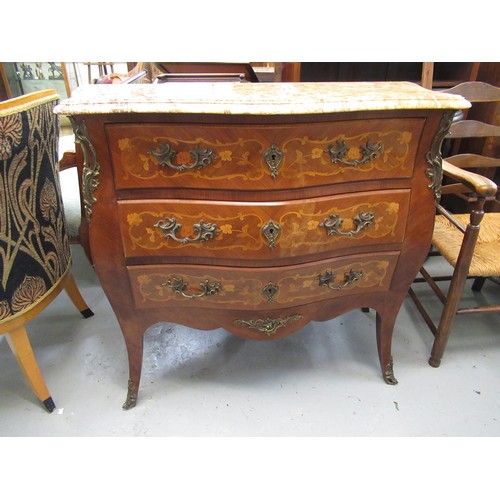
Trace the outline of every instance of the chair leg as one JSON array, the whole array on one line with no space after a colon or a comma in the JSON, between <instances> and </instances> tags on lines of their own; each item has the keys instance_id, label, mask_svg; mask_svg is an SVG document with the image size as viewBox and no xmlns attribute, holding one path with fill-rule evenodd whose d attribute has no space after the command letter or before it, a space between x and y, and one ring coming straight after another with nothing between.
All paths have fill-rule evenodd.
<instances>
[{"instance_id":1,"label":"chair leg","mask_svg":"<svg viewBox=\"0 0 500 500\"><path fill-rule=\"evenodd\" d=\"M79 290L75 280L72 273L68 278L65 288L66 292L77 309L80 311L84 318L92 317L94 314L88 306L84 300Z\"/></svg>"},{"instance_id":2,"label":"chair leg","mask_svg":"<svg viewBox=\"0 0 500 500\"><path fill-rule=\"evenodd\" d=\"M480 224L484 214L482 209L484 204L484 199L478 200L476 208L472 210L469 223L466 229L450 285L448 291L446 300L429 359L429 364L433 367L439 367L450 333L452 324L459 306L461 298L469 270L475 245L479 234Z\"/></svg>"},{"instance_id":3,"label":"chair leg","mask_svg":"<svg viewBox=\"0 0 500 500\"><path fill-rule=\"evenodd\" d=\"M482 288L486 280L486 278L484 277L476 277L473 282L471 289L478 292L481 291Z\"/></svg>"},{"instance_id":4,"label":"chair leg","mask_svg":"<svg viewBox=\"0 0 500 500\"><path fill-rule=\"evenodd\" d=\"M26 329L23 326L6 334L7 338L10 347L24 375L28 381L37 397L42 403L48 412L53 412L55 405L46 385L33 352Z\"/></svg>"},{"instance_id":5,"label":"chair leg","mask_svg":"<svg viewBox=\"0 0 500 500\"><path fill-rule=\"evenodd\" d=\"M436 333L429 360L430 366L437 368L440 364L451 330L452 325L458 309L465 284L467 277L466 267L460 268L456 268L450 284L441 317Z\"/></svg>"}]
</instances>

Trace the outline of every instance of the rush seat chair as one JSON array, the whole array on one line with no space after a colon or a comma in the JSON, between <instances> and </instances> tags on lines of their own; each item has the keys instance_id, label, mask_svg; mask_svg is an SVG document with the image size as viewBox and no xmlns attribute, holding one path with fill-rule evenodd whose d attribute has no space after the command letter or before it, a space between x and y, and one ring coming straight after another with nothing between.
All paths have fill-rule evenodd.
<instances>
[{"instance_id":1,"label":"rush seat chair","mask_svg":"<svg viewBox=\"0 0 500 500\"><path fill-rule=\"evenodd\" d=\"M416 292L417 288L414 284L409 293L434 336L429 363L433 368L440 365L456 316L461 314L500 313L500 304L479 305L475 307L460 307L467 278L473 278L472 290L479 293L486 279L499 283L500 271L500 229L499 194L496 180L500 167L500 158L473 153L463 152L443 159L443 180L442 195L457 196L460 201L458 205L451 202L449 207L438 204L432 243L433 248L428 257L440 255L453 267L452 276L432 276L425 264L420 271L422 278L417 278L414 283L427 282L443 306L437 327ZM469 119L465 116L452 122L447 139L458 141L468 138L500 138L500 126ZM459 93L472 103L500 103L500 88L481 82L466 82L446 92ZM445 292L437 283L449 280L449 286ZM491 211L484 210L487 203ZM478 174L488 172L488 176Z\"/></svg>"}]
</instances>

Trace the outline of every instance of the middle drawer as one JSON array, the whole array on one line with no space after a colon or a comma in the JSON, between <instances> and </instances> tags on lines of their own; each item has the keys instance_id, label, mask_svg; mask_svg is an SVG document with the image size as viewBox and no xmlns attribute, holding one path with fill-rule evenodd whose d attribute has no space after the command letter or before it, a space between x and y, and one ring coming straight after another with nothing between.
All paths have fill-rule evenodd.
<instances>
[{"instance_id":1,"label":"middle drawer","mask_svg":"<svg viewBox=\"0 0 500 500\"><path fill-rule=\"evenodd\" d=\"M125 257L175 257L206 257L218 259L276 259L302 256L312 254L316 256L339 249L351 247L355 249L403 242L408 211L410 191L405 189L348 194L282 202L251 203L187 200L130 200L117 202Z\"/></svg>"}]
</instances>

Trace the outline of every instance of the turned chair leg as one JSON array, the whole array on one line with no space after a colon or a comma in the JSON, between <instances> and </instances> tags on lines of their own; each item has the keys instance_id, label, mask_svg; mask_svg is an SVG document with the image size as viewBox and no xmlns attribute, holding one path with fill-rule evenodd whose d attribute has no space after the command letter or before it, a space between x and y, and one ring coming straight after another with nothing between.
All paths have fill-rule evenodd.
<instances>
[{"instance_id":1,"label":"turned chair leg","mask_svg":"<svg viewBox=\"0 0 500 500\"><path fill-rule=\"evenodd\" d=\"M46 385L33 352L26 329L23 326L8 333L7 334L7 339L10 347L24 375L31 386L36 396L42 403L48 412L53 412L55 405Z\"/></svg>"},{"instance_id":2,"label":"turned chair leg","mask_svg":"<svg viewBox=\"0 0 500 500\"><path fill-rule=\"evenodd\" d=\"M92 317L94 314L88 306L84 300L79 290L75 280L71 273L66 282L65 290L71 300L75 306L80 312L84 318Z\"/></svg>"},{"instance_id":3,"label":"turned chair leg","mask_svg":"<svg viewBox=\"0 0 500 500\"><path fill-rule=\"evenodd\" d=\"M446 301L437 330L431 353L429 360L429 365L436 368L440 366L441 360L450 335L452 325L456 315L459 306L461 294L465 284L466 276L454 276L451 282Z\"/></svg>"},{"instance_id":4,"label":"turned chair leg","mask_svg":"<svg viewBox=\"0 0 500 500\"><path fill-rule=\"evenodd\" d=\"M479 233L480 223L484 214L481 207L484 203L484 198L476 209L472 211L470 221L466 229L460 251L447 294L446 301L437 330L428 363L431 366L436 368L440 366L441 360L448 341L454 319L458 309L465 284L468 274L473 252Z\"/></svg>"},{"instance_id":5,"label":"turned chair leg","mask_svg":"<svg viewBox=\"0 0 500 500\"><path fill-rule=\"evenodd\" d=\"M448 291L446 300L433 344L429 361L429 365L436 368L440 366L441 360L448 341L452 325L459 307L462 293L466 282L467 274L463 267L456 269L452 278Z\"/></svg>"}]
</instances>

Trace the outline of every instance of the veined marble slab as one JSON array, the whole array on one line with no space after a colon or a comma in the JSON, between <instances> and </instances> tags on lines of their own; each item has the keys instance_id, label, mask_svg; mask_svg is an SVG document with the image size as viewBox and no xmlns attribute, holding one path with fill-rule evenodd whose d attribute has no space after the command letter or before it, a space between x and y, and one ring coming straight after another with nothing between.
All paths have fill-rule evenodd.
<instances>
[{"instance_id":1,"label":"veined marble slab","mask_svg":"<svg viewBox=\"0 0 500 500\"><path fill-rule=\"evenodd\" d=\"M202 82L176 83L170 82L161 84L116 84L86 85L75 90L70 98L63 101L55 109L55 113L69 115L79 114L114 113L202 113L225 114L300 114L412 109L467 109L471 104L460 96L427 90L419 85L408 82L351 82L279 83L228 83L224 82L212 83Z\"/></svg>"}]
</instances>

